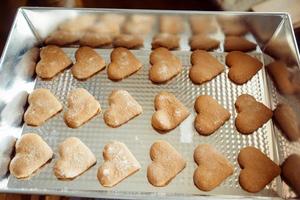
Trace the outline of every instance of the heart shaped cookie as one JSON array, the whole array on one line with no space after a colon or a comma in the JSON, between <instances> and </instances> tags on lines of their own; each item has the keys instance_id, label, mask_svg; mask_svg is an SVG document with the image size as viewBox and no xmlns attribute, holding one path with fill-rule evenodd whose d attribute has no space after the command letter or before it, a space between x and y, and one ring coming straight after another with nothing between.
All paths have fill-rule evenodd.
<instances>
[{"instance_id":1,"label":"heart shaped cookie","mask_svg":"<svg viewBox=\"0 0 300 200\"><path fill-rule=\"evenodd\" d=\"M156 48L150 55L150 62L152 65L149 71L149 79L154 82L157 83L163 83L169 80L174 77L181 72L182 68L182 65L180 60L168 50L165 48Z\"/></svg>"},{"instance_id":2,"label":"heart shaped cookie","mask_svg":"<svg viewBox=\"0 0 300 200\"><path fill-rule=\"evenodd\" d=\"M238 51L233 51L229 53L228 53L226 57L226 64L229 68L230 67L228 75L229 79L235 83L241 85L247 82L248 81L262 68L263 64L257 59L245 53Z\"/></svg>"},{"instance_id":3,"label":"heart shaped cookie","mask_svg":"<svg viewBox=\"0 0 300 200\"><path fill-rule=\"evenodd\" d=\"M300 155L298 154L290 154L292 155L288 156L282 164L281 167L282 172L281 174L282 178L287 185L291 187L298 197L300 196L300 178L299 174L300 164Z\"/></svg>"},{"instance_id":4,"label":"heart shaped cookie","mask_svg":"<svg viewBox=\"0 0 300 200\"><path fill-rule=\"evenodd\" d=\"M182 32L184 28L183 26L184 26L182 17L177 15L164 15L160 17L159 22L159 29L161 33L178 34Z\"/></svg>"},{"instance_id":5,"label":"heart shaped cookie","mask_svg":"<svg viewBox=\"0 0 300 200\"><path fill-rule=\"evenodd\" d=\"M142 46L143 46L143 38L141 36L132 34L121 34L117 36L116 36L113 43L114 47L122 47L130 49L138 48Z\"/></svg>"},{"instance_id":6,"label":"heart shaped cookie","mask_svg":"<svg viewBox=\"0 0 300 200\"><path fill-rule=\"evenodd\" d=\"M105 62L103 58L95 51L92 48L88 47L80 47L76 52L75 57L76 59L76 63L72 66L71 71L74 77L81 80L87 79L104 68L105 68Z\"/></svg>"},{"instance_id":7,"label":"heart shaped cookie","mask_svg":"<svg viewBox=\"0 0 300 200\"><path fill-rule=\"evenodd\" d=\"M224 50L228 52L233 51L240 51L244 52L251 51L256 49L256 44L248 40L243 37L237 36L227 36L225 39L224 46Z\"/></svg>"},{"instance_id":8,"label":"heart shaped cookie","mask_svg":"<svg viewBox=\"0 0 300 200\"><path fill-rule=\"evenodd\" d=\"M189 18L189 22L191 30L194 35L200 34L207 35L211 33L214 33L219 30L218 29L217 25L215 22L214 16L204 15L191 15Z\"/></svg>"},{"instance_id":9,"label":"heart shaped cookie","mask_svg":"<svg viewBox=\"0 0 300 200\"><path fill-rule=\"evenodd\" d=\"M194 159L198 166L194 173L193 179L195 184L200 190L207 191L211 191L219 185L228 177L233 174L234 167L227 159L212 146L208 144L201 144L197 146L194 152Z\"/></svg>"},{"instance_id":10,"label":"heart shaped cookie","mask_svg":"<svg viewBox=\"0 0 300 200\"><path fill-rule=\"evenodd\" d=\"M108 110L104 113L104 119L106 124L112 127L118 127L127 122L138 115L142 113L142 108L136 100L125 90L115 90L110 94L109 99L109 106Z\"/></svg>"},{"instance_id":11,"label":"heart shaped cookie","mask_svg":"<svg viewBox=\"0 0 300 200\"><path fill-rule=\"evenodd\" d=\"M161 92L155 96L154 104L156 112L153 114L152 119L152 126L156 129L160 131L168 131L173 129L178 126L181 122L189 116L189 112L187 108L171 93L167 92Z\"/></svg>"},{"instance_id":12,"label":"heart shaped cookie","mask_svg":"<svg viewBox=\"0 0 300 200\"><path fill-rule=\"evenodd\" d=\"M225 68L223 64L222 64L208 52L201 50L197 50L192 53L191 58L192 67L191 67L189 72L189 76L192 82L196 84L201 84L213 79L215 77L224 71Z\"/></svg>"},{"instance_id":13,"label":"heart shaped cookie","mask_svg":"<svg viewBox=\"0 0 300 200\"><path fill-rule=\"evenodd\" d=\"M272 110L267 107L263 104L259 102L257 102L253 96L246 94L241 94L237 99L235 103L236 111L237 109L238 114L235 120L235 124L238 131L244 134L250 134L257 130L257 129L261 127L271 118L273 114Z\"/></svg>"},{"instance_id":14,"label":"heart shaped cookie","mask_svg":"<svg viewBox=\"0 0 300 200\"><path fill-rule=\"evenodd\" d=\"M105 145L103 152L104 163L99 167L97 177L100 183L105 187L112 187L120 182L140 169L141 167L139 163L134 156L127 147L126 145L120 142L116 141L113 141Z\"/></svg>"},{"instance_id":15,"label":"heart shaped cookie","mask_svg":"<svg viewBox=\"0 0 300 200\"><path fill-rule=\"evenodd\" d=\"M49 45L47 46L42 48L40 52L40 60L37 64L35 70L38 76L45 79L50 79L54 77L57 74L65 69L72 64L72 62L70 58L65 54L63 50L58 47L54 45Z\"/></svg>"},{"instance_id":16,"label":"heart shaped cookie","mask_svg":"<svg viewBox=\"0 0 300 200\"><path fill-rule=\"evenodd\" d=\"M79 42L80 46L87 46L95 48L98 47L102 47L111 45L112 43L113 38L112 37L109 33L101 33L89 31L88 31L83 34L84 35L80 38Z\"/></svg>"},{"instance_id":17,"label":"heart shaped cookie","mask_svg":"<svg viewBox=\"0 0 300 200\"><path fill-rule=\"evenodd\" d=\"M111 62L108 66L107 72L108 76L111 80L113 80L117 81L129 76L134 73L138 71L142 66L142 64L128 49L121 47L114 49L111 54Z\"/></svg>"},{"instance_id":18,"label":"heart shaped cookie","mask_svg":"<svg viewBox=\"0 0 300 200\"><path fill-rule=\"evenodd\" d=\"M86 90L82 88L78 88L73 90L72 90L69 94L67 98L67 110L64 114L64 119L67 125L72 128L76 128L82 125L88 121L101 111L101 108L99 102Z\"/></svg>"},{"instance_id":19,"label":"heart shaped cookie","mask_svg":"<svg viewBox=\"0 0 300 200\"><path fill-rule=\"evenodd\" d=\"M260 191L276 177L280 174L280 167L270 159L258 149L253 147L246 147L241 149L238 157L238 162L242 170L241 171L239 177L239 183L243 189L249 192L255 193Z\"/></svg>"},{"instance_id":20,"label":"heart shaped cookie","mask_svg":"<svg viewBox=\"0 0 300 200\"><path fill-rule=\"evenodd\" d=\"M16 153L13 159L11 160L9 168L11 174L18 178L26 178L30 176L46 163L48 161L52 158L53 154L52 149L48 145L39 135L32 133L28 133L23 135L16 141L15 151Z\"/></svg>"},{"instance_id":21,"label":"heart shaped cookie","mask_svg":"<svg viewBox=\"0 0 300 200\"><path fill-rule=\"evenodd\" d=\"M154 161L148 166L147 171L147 177L149 182L153 185L159 187L165 186L178 174L185 168L186 164L186 162L181 155L177 152L175 148L171 146L168 142L162 141L157 141L151 146L150 153L151 160Z\"/></svg>"},{"instance_id":22,"label":"heart shaped cookie","mask_svg":"<svg viewBox=\"0 0 300 200\"><path fill-rule=\"evenodd\" d=\"M59 145L59 158L56 162L53 168L54 173L57 178L60 179L73 179L83 173L96 163L96 158L95 156L87 146L79 139L75 137L70 137L66 139Z\"/></svg>"},{"instance_id":23,"label":"heart shaped cookie","mask_svg":"<svg viewBox=\"0 0 300 200\"><path fill-rule=\"evenodd\" d=\"M166 33L160 33L156 35L153 38L151 45L152 45L152 49L157 49L155 48L163 47L168 49L171 50L177 49L179 47L179 43L180 39L177 35Z\"/></svg>"},{"instance_id":24,"label":"heart shaped cookie","mask_svg":"<svg viewBox=\"0 0 300 200\"><path fill-rule=\"evenodd\" d=\"M198 113L195 119L194 125L199 134L204 135L209 135L216 131L219 128L230 118L230 113L221 105L214 99L210 96L206 95L202 95L197 98L195 102L195 106L194 106L197 113Z\"/></svg>"},{"instance_id":25,"label":"heart shaped cookie","mask_svg":"<svg viewBox=\"0 0 300 200\"><path fill-rule=\"evenodd\" d=\"M48 89L40 88L41 89L36 89L29 95L28 100L29 106L26 111L24 115L24 119L25 123L29 125L38 126L42 125L45 121L49 119L62 110L62 106L60 102L57 99Z\"/></svg>"},{"instance_id":26,"label":"heart shaped cookie","mask_svg":"<svg viewBox=\"0 0 300 200\"><path fill-rule=\"evenodd\" d=\"M72 44L78 41L82 35L80 32L73 32L62 30L56 30L47 37L44 42L45 42L46 45L54 45L63 46L67 45Z\"/></svg>"},{"instance_id":27,"label":"heart shaped cookie","mask_svg":"<svg viewBox=\"0 0 300 200\"><path fill-rule=\"evenodd\" d=\"M207 51L215 49L219 47L220 41L216 40L217 39L212 38L205 34L196 34L198 35L194 35L190 38L189 43L191 50L205 50Z\"/></svg>"}]
</instances>

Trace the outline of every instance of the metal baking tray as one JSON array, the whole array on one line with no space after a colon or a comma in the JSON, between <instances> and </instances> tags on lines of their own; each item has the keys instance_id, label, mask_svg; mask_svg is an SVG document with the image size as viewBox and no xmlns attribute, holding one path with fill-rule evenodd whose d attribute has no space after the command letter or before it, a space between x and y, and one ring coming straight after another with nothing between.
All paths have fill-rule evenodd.
<instances>
[{"instance_id":1,"label":"metal baking tray","mask_svg":"<svg viewBox=\"0 0 300 200\"><path fill-rule=\"evenodd\" d=\"M239 185L238 180L240 169L236 159L240 149L250 145L258 148L278 164L282 163L286 157L292 153L300 153L300 142L289 143L271 120L253 134L248 136L238 133L234 124L236 113L234 102L239 95L245 93L251 94L258 100L274 109L279 102L290 102L296 110L300 110L297 106L299 96L284 96L278 93L269 76L263 68L246 84L238 87L227 78L228 69L211 81L202 85L194 85L189 79L188 74L191 54L188 43L188 39L191 34L188 23L188 17L192 15L212 16L216 18L226 16L238 16L248 24L249 31L245 37L258 44L257 50L248 53L259 59L265 65L274 60L271 56L284 60L292 67L299 66L299 56L289 16L285 13L210 12L190 11L119 10L115 9L68 9L23 7L18 10L11 31L1 58L0 73L0 136L9 134L18 137L23 133L34 132L42 136L55 152L55 158L34 176L26 180L19 180L8 174L0 180L0 192L6 192L40 194L52 194L70 196L107 198L151 198L189 198L195 199L211 197L224 198L259 197L274 198L279 197L288 198L296 196L283 181L278 177L261 192L254 194L245 192ZM156 16L156 21L153 30L146 36L143 49L131 50L143 64L142 69L135 74L119 82L109 81L105 70L85 81L79 81L73 78L69 68L50 81L41 80L34 73L34 69L37 58L38 48L46 37L63 21L76 16L91 13L98 14L117 13L129 16L133 14L147 14ZM26 97L34 88L49 88L65 106L67 93L74 88L82 87L86 89L98 99L104 111L108 106L108 96L113 89L126 89L143 107L144 113L119 128L109 128L102 119L102 114L98 115L82 127L77 129L68 128L63 121L63 111L39 127L31 127L22 123L22 114L27 105ZM157 22L158 16L167 14L183 16L184 24L184 31L181 35L180 48L174 52L181 60L183 64L183 72L167 83L162 85L155 85L148 79L149 61L149 55L151 51L151 39L158 30ZM192 178L196 165L193 159L193 153L196 146L201 143L211 143L234 164L234 174L228 178L218 187L210 192L204 192L197 189ZM96 177L98 167L103 162L102 153L104 145L111 140L118 140L125 143L135 156L142 166L141 170L129 177L113 188L106 188L101 186ZM57 180L52 171L52 167L57 157L57 148L59 143L69 136L77 136L90 148L97 158L97 164L73 181L63 181ZM160 188L154 187L147 181L146 172L147 167L150 162L149 150L152 143L160 138L172 144L187 159L187 166L168 186ZM151 117L154 111L153 99L159 91L170 91L189 108L191 114L180 126L166 134L160 134L151 127ZM211 136L200 136L193 127L193 121L196 114L193 108L196 97L202 94L207 94L212 96L231 112L231 119ZM219 27L217 32L213 36L221 41L220 47L211 53L221 62L225 64L225 58L226 54L223 50L224 35ZM109 55L113 48L97 48L97 50L109 64ZM75 46L62 48L74 60ZM285 44L285 54L278 52L278 43Z\"/></svg>"}]
</instances>

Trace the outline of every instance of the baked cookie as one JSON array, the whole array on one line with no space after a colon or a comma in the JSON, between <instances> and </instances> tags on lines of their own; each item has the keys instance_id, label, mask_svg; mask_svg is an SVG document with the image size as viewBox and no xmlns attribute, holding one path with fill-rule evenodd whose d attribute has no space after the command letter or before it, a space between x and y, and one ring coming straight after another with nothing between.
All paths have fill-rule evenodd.
<instances>
[{"instance_id":1,"label":"baked cookie","mask_svg":"<svg viewBox=\"0 0 300 200\"><path fill-rule=\"evenodd\" d=\"M241 16L232 16L226 15L228 16L220 16L218 19L218 21L225 35L229 35L240 36L245 35L248 31L248 29Z\"/></svg>"},{"instance_id":2,"label":"baked cookie","mask_svg":"<svg viewBox=\"0 0 300 200\"><path fill-rule=\"evenodd\" d=\"M106 144L103 150L103 153L104 163L100 166L98 170L97 177L101 185L105 187L112 187L114 186L126 178L130 176L139 170L141 167L139 163L134 156L127 147L126 145L120 142L116 141L113 141L107 144Z\"/></svg>"},{"instance_id":3,"label":"baked cookie","mask_svg":"<svg viewBox=\"0 0 300 200\"><path fill-rule=\"evenodd\" d=\"M98 47L108 46L112 44L113 39L111 35L107 33L99 33L86 31L82 36L79 41L80 46L87 46L95 48Z\"/></svg>"},{"instance_id":4,"label":"baked cookie","mask_svg":"<svg viewBox=\"0 0 300 200\"><path fill-rule=\"evenodd\" d=\"M79 127L91 119L97 114L102 111L99 102L86 90L82 88L78 88L73 90L68 94L67 101L67 110L64 114L64 119L66 124L71 128L77 128Z\"/></svg>"},{"instance_id":5,"label":"baked cookie","mask_svg":"<svg viewBox=\"0 0 300 200\"><path fill-rule=\"evenodd\" d=\"M111 62L108 66L107 72L109 79L117 81L125 78L136 72L142 67L142 64L128 49L121 47L117 48L115 48L111 53Z\"/></svg>"},{"instance_id":6,"label":"baked cookie","mask_svg":"<svg viewBox=\"0 0 300 200\"><path fill-rule=\"evenodd\" d=\"M79 47L75 53L76 63L72 66L71 71L74 77L80 80L83 80L88 78L105 68L105 62L103 58L95 51L92 48L88 47Z\"/></svg>"},{"instance_id":7,"label":"baked cookie","mask_svg":"<svg viewBox=\"0 0 300 200\"><path fill-rule=\"evenodd\" d=\"M161 92L155 96L154 105L156 111L153 115L151 121L154 128L159 131L163 131L164 132L169 131L177 127L182 121L186 119L189 115L190 114L188 110L172 93L166 92Z\"/></svg>"},{"instance_id":8,"label":"baked cookie","mask_svg":"<svg viewBox=\"0 0 300 200\"><path fill-rule=\"evenodd\" d=\"M186 162L182 156L178 153L176 149L167 142L165 141L157 141L151 146L150 151L150 157L152 161L152 163L148 166L147 171L147 176L149 183L150 183L154 186L158 187L162 187L168 185L172 179L184 169L186 165Z\"/></svg>"},{"instance_id":9,"label":"baked cookie","mask_svg":"<svg viewBox=\"0 0 300 200\"><path fill-rule=\"evenodd\" d=\"M109 102L109 106L108 110L105 111L104 116L104 120L107 125L111 127L118 127L132 119L137 116L141 114L143 110L139 103L125 90L114 90L110 95L108 100Z\"/></svg>"},{"instance_id":10,"label":"baked cookie","mask_svg":"<svg viewBox=\"0 0 300 200\"><path fill-rule=\"evenodd\" d=\"M291 154L283 163L281 166L282 173L281 174L282 178L292 189L296 194L299 198L300 194L300 178L299 174L300 164L300 155L296 154Z\"/></svg>"},{"instance_id":11,"label":"baked cookie","mask_svg":"<svg viewBox=\"0 0 300 200\"><path fill-rule=\"evenodd\" d=\"M238 162L241 168L241 171L239 177L239 183L243 189L249 192L254 193L261 191L267 185L276 177L280 174L280 167L270 159L263 153L258 149L254 147L249 147L242 148L238 155Z\"/></svg>"},{"instance_id":12,"label":"baked cookie","mask_svg":"<svg viewBox=\"0 0 300 200\"><path fill-rule=\"evenodd\" d=\"M161 16L160 19L159 29L161 33L178 34L182 32L183 30L183 20L180 16L174 15L164 15L166 16Z\"/></svg>"},{"instance_id":13,"label":"baked cookie","mask_svg":"<svg viewBox=\"0 0 300 200\"><path fill-rule=\"evenodd\" d=\"M235 120L235 124L237 129L240 133L245 134L247 135L252 133L262 126L271 118L273 114L272 110L267 107L263 104L259 102L252 96L248 94L241 94L237 99L235 103L235 106L238 114Z\"/></svg>"},{"instance_id":14,"label":"baked cookie","mask_svg":"<svg viewBox=\"0 0 300 200\"><path fill-rule=\"evenodd\" d=\"M73 32L61 30L56 30L47 37L44 42L47 45L53 45L64 46L76 43L81 38L82 34L81 32Z\"/></svg>"},{"instance_id":15,"label":"baked cookie","mask_svg":"<svg viewBox=\"0 0 300 200\"><path fill-rule=\"evenodd\" d=\"M192 53L191 58L192 67L191 67L189 72L189 76L192 82L196 84L201 84L211 80L215 77L223 72L225 68L223 64L222 64L208 52L201 50L197 50Z\"/></svg>"},{"instance_id":16,"label":"baked cookie","mask_svg":"<svg viewBox=\"0 0 300 200\"><path fill-rule=\"evenodd\" d=\"M217 31L217 27L214 23L214 17L205 15L193 15L189 17L189 21L192 33L195 35L200 34L207 34L214 33Z\"/></svg>"},{"instance_id":17,"label":"baked cookie","mask_svg":"<svg viewBox=\"0 0 300 200\"><path fill-rule=\"evenodd\" d=\"M297 141L300 137L300 133L298 119L295 112L294 111L289 105L285 104L279 104L274 111L274 119L282 131L285 136L286 136L288 140L293 141Z\"/></svg>"},{"instance_id":18,"label":"baked cookie","mask_svg":"<svg viewBox=\"0 0 300 200\"><path fill-rule=\"evenodd\" d=\"M213 133L222 126L225 122L229 120L230 116L230 114L228 110L227 110L214 99L210 96L206 95L202 95L197 98L195 102L195 106L194 106L197 113L194 123L195 128L199 134L207 136Z\"/></svg>"},{"instance_id":19,"label":"baked cookie","mask_svg":"<svg viewBox=\"0 0 300 200\"><path fill-rule=\"evenodd\" d=\"M133 14L135 15L131 15L129 19L124 23L123 28L123 32L127 34L140 35L145 35L150 32L153 26L154 20L155 20L154 16L141 14Z\"/></svg>"},{"instance_id":20,"label":"baked cookie","mask_svg":"<svg viewBox=\"0 0 300 200\"><path fill-rule=\"evenodd\" d=\"M149 71L149 78L152 82L157 83L162 83L166 82L180 73L182 69L182 65L180 60L173 54L168 50L165 48L158 48L153 51L150 55L150 62L152 65Z\"/></svg>"},{"instance_id":21,"label":"baked cookie","mask_svg":"<svg viewBox=\"0 0 300 200\"><path fill-rule=\"evenodd\" d=\"M266 66L267 71L272 78L275 83L276 87L280 93L289 95L292 94L296 93L300 91L300 86L292 81L292 72L291 74L288 70L288 68L284 62L280 61L274 61Z\"/></svg>"},{"instance_id":22,"label":"baked cookie","mask_svg":"<svg viewBox=\"0 0 300 200\"><path fill-rule=\"evenodd\" d=\"M91 32L102 35L108 35L112 38L120 34L121 33L121 29L120 25L113 23L112 23L108 21L97 21L96 23L89 27L88 28L86 31L87 32Z\"/></svg>"},{"instance_id":23,"label":"baked cookie","mask_svg":"<svg viewBox=\"0 0 300 200\"><path fill-rule=\"evenodd\" d=\"M45 121L49 119L55 115L63 109L61 108L63 108L61 104L53 94L48 89L40 88L41 89L36 89L29 95L28 100L29 106L26 111L24 115L24 121L27 125L38 126L42 125Z\"/></svg>"},{"instance_id":24,"label":"baked cookie","mask_svg":"<svg viewBox=\"0 0 300 200\"><path fill-rule=\"evenodd\" d=\"M237 36L227 36L226 38L225 36L224 46L224 50L228 52L233 51L239 51L246 52L250 51L255 50L257 45L254 43L248 40L243 37Z\"/></svg>"},{"instance_id":25,"label":"baked cookie","mask_svg":"<svg viewBox=\"0 0 300 200\"><path fill-rule=\"evenodd\" d=\"M61 30L72 32L80 32L84 31L91 26L93 26L95 23L97 19L97 15L91 14L83 14L85 15L80 15L76 17L69 19L59 25L58 29Z\"/></svg>"},{"instance_id":26,"label":"baked cookie","mask_svg":"<svg viewBox=\"0 0 300 200\"><path fill-rule=\"evenodd\" d=\"M234 168L232 164L220 153L212 146L208 144L201 144L197 146L194 152L194 159L198 166L195 171L193 177L194 183L200 190L207 191L211 191L222 183L225 179L233 174Z\"/></svg>"},{"instance_id":27,"label":"baked cookie","mask_svg":"<svg viewBox=\"0 0 300 200\"><path fill-rule=\"evenodd\" d=\"M48 46L43 47L40 52L40 61L37 63L35 71L38 76L45 79L50 79L52 78L60 72L62 71L72 64L72 62L70 58L65 54L63 50L56 46L52 45L48 45Z\"/></svg>"},{"instance_id":28,"label":"baked cookie","mask_svg":"<svg viewBox=\"0 0 300 200\"><path fill-rule=\"evenodd\" d=\"M233 51L229 53L228 53L226 57L226 65L230 68L229 71L228 76L230 80L239 85L241 85L247 82L248 81L262 68L263 64L257 59L245 53L238 51Z\"/></svg>"},{"instance_id":29,"label":"baked cookie","mask_svg":"<svg viewBox=\"0 0 300 200\"><path fill-rule=\"evenodd\" d=\"M167 33L161 33L154 36L151 45L152 45L152 49L155 49L161 47L168 48L166 49L173 50L179 48L179 42L180 38L176 35Z\"/></svg>"},{"instance_id":30,"label":"baked cookie","mask_svg":"<svg viewBox=\"0 0 300 200\"><path fill-rule=\"evenodd\" d=\"M113 46L116 47L122 47L130 49L133 49L138 48L143 46L143 38L141 36L128 34L120 34L114 38Z\"/></svg>"},{"instance_id":31,"label":"baked cookie","mask_svg":"<svg viewBox=\"0 0 300 200\"><path fill-rule=\"evenodd\" d=\"M59 157L55 164L54 165L53 169L55 176L59 179L73 179L85 172L87 170L96 163L96 158L95 156L87 146L79 139L75 137L70 137L66 139L59 145Z\"/></svg>"},{"instance_id":32,"label":"baked cookie","mask_svg":"<svg viewBox=\"0 0 300 200\"><path fill-rule=\"evenodd\" d=\"M14 158L11 160L9 168L11 174L17 178L26 178L31 176L35 172L49 161L53 156L53 151L43 139L38 135L34 133L23 134L16 142L15 151L16 152Z\"/></svg>"},{"instance_id":33,"label":"baked cookie","mask_svg":"<svg viewBox=\"0 0 300 200\"><path fill-rule=\"evenodd\" d=\"M198 35L193 35L189 40L189 44L191 48L192 51L197 50L204 50L209 51L215 49L219 47L220 41L217 40L212 38L205 34L196 34Z\"/></svg>"}]
</instances>

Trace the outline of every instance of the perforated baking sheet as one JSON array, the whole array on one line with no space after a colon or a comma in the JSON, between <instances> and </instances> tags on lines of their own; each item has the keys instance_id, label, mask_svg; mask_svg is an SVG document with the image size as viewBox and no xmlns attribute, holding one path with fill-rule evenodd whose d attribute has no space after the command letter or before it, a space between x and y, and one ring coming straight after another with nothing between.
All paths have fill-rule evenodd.
<instances>
[{"instance_id":1,"label":"perforated baking sheet","mask_svg":"<svg viewBox=\"0 0 300 200\"><path fill-rule=\"evenodd\" d=\"M237 156L241 148L248 146L255 146L265 153L273 160L278 163L278 159L271 120L251 135L241 135L235 128L234 121L237 114L234 105L236 98L243 93L248 93L264 104L270 106L264 69L260 70L247 84L239 86L231 82L227 77L228 69L211 81L202 85L194 85L190 80L188 74L190 66L190 51L178 51L174 52L181 60L183 64L183 69L181 73L170 81L162 85L152 84L148 77L150 51L144 50L133 50L134 54L144 63L141 70L129 77L119 82L113 82L107 78L106 69L85 81L79 81L73 78L69 68L49 82L37 78L35 88L47 88L64 104L64 110L40 127L31 127L24 125L23 133L34 132L42 136L55 152L54 159L29 180L18 180L12 176L9 177L8 187L24 189L31 189L93 191L99 192L99 196L104 194L113 196L118 193L126 194L169 195L204 195L208 194L248 196L252 195L263 196L277 196L279 192L280 177L278 177L262 191L255 194L247 193L239 187L238 178L240 168L237 162ZM70 90L81 87L87 89L100 103L103 111L108 108L108 97L113 89L125 89L140 103L143 108L142 114L118 128L110 128L103 122L102 113L78 129L71 129L66 126L63 119L63 113L66 108L66 98ZM211 192L204 192L197 189L193 182L193 175L196 165L193 159L193 152L197 145L202 143L209 143L226 156L234 166L234 174L228 178L221 185ZM112 140L117 140L125 143L140 163L142 167L139 171L112 188L105 188L100 185L96 176L99 165L103 162L102 151L105 144ZM57 180L53 173L52 168L58 157L57 152L58 144L67 138L73 136L78 137L90 148L97 158L97 164L73 181L65 181ZM171 181L166 187L158 188L151 185L147 180L146 174L147 168L151 161L149 154L150 146L157 140L165 140L175 147L187 161L187 167ZM151 127L151 117L154 112L154 96L161 91L170 91L190 110L190 116L175 129L166 134L160 134ZM203 94L211 95L230 111L232 117L220 129L210 136L200 136L194 128L193 123L195 117L194 104L196 97ZM97 50L109 64L111 50ZM225 53L213 52L213 54L221 63L225 64ZM77 48L65 48L64 51L74 60L74 54ZM254 52L250 54L263 61L262 54Z\"/></svg>"}]
</instances>

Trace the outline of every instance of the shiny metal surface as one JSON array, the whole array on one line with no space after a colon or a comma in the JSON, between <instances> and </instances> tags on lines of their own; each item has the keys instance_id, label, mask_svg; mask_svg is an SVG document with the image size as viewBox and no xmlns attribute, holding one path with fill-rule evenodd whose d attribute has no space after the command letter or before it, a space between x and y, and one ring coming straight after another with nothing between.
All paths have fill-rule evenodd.
<instances>
[{"instance_id":1,"label":"shiny metal surface","mask_svg":"<svg viewBox=\"0 0 300 200\"><path fill-rule=\"evenodd\" d=\"M242 19L248 26L250 32L246 35L248 39L258 43L259 47L251 53L265 63L269 63L273 58L263 53L264 50L276 58L284 59L288 57L288 63L294 66L299 62L299 56L289 17L284 13L259 13L175 11L127 10L92 9L73 9L25 8L19 9L6 46L1 59L0 72L0 135L8 134L19 137L22 132L34 131L41 134L56 153L58 143L68 136L77 136L90 147L97 157L97 165L73 181L58 181L52 173L52 166L57 156L30 180L18 180L8 175L0 180L0 190L7 192L40 193L76 196L112 198L178 198L199 198L203 195L217 195L217 197L290 197L295 196L279 177L261 192L256 194L247 193L240 188L238 181L239 168L236 158L240 148L249 145L253 145L259 148L275 161L280 164L290 153L299 152L300 147L298 142L291 144L280 133L279 129L270 121L255 133L249 136L240 135L235 129L234 122L236 114L234 103L237 96L243 93L248 93L254 96L260 101L274 108L278 102L293 102L294 108L299 109L297 96L283 96L278 93L272 81L263 68L251 81L242 86L236 86L227 77L228 70L213 80L201 86L192 85L188 77L188 70L190 66L188 39L191 34L186 18L194 14L216 16L236 16ZM126 15L139 13L156 15L165 14L175 14L182 15L185 20L185 30L181 35L180 49L175 52L182 60L184 67L183 72L173 80L164 85L153 85L148 79L149 57L152 36L157 32L157 25L145 39L144 48L134 51L138 58L142 60L144 65L141 71L120 82L113 82L108 79L104 70L87 81L78 81L72 77L68 69L50 81L42 81L34 75L34 65L37 60L38 48L32 48L40 45L42 40L56 28L59 23L78 15L88 13L122 13ZM119 88L128 90L143 107L145 113L121 127L116 129L108 128L104 123L101 114L79 129L70 129L64 124L61 113L40 127L36 128L23 125L22 115L27 106L26 98L33 88L48 87L60 100L65 106L67 93L72 89L78 87L84 87L100 101L103 111L107 108L107 98L112 89ZM228 178L221 186L210 192L202 192L194 186L192 178L193 172L196 166L192 157L194 148L197 144L206 142L213 144L228 157L235 167L234 175ZM112 189L102 188L96 178L96 171L102 161L102 149L106 142L113 139L119 140L125 143L141 163L142 169ZM157 139L164 139L170 142L188 161L187 167L165 188L155 188L148 183L146 176L146 167L150 163L149 152L150 145ZM162 135L153 130L150 123L151 116L154 110L153 103L154 96L161 90L167 90L172 92L190 109L191 115L179 127L167 134ZM211 136L205 137L199 135L193 128L194 113L193 106L195 98L201 94L211 94L231 112L231 119L224 126ZM212 53L224 64L226 55L223 51L224 36L219 27L217 32L211 36L221 40L221 46ZM278 41L282 41L287 47L287 53L283 55L271 49ZM105 59L108 64L111 49L96 49ZM73 60L76 47L63 48Z\"/></svg>"}]
</instances>

